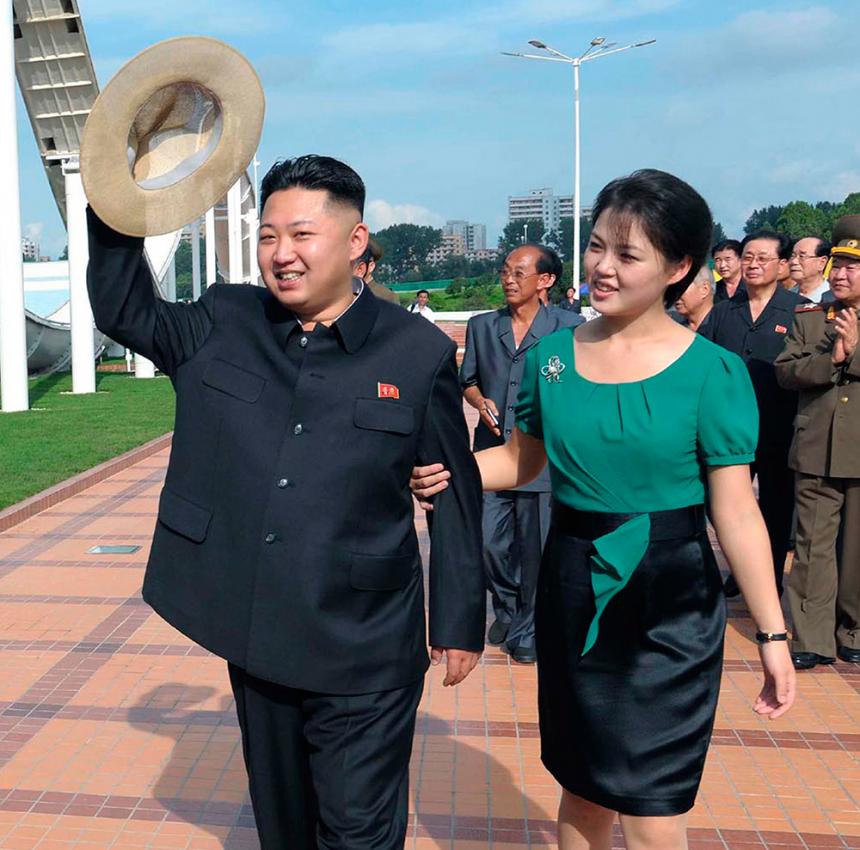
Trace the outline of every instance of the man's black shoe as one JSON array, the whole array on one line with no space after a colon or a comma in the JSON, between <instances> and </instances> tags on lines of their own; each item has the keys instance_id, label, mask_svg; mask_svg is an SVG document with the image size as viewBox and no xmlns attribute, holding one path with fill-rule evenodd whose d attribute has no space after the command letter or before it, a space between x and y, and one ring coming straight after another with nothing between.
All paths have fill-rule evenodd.
<instances>
[{"instance_id":1,"label":"man's black shoe","mask_svg":"<svg viewBox=\"0 0 860 850\"><path fill-rule=\"evenodd\" d=\"M728 598L736 598L741 592L739 587L733 576L729 575L726 579L723 586L725 596Z\"/></svg>"},{"instance_id":2,"label":"man's black shoe","mask_svg":"<svg viewBox=\"0 0 860 850\"><path fill-rule=\"evenodd\" d=\"M860 663L860 649L856 649L840 646L837 651L837 655L840 660L851 663Z\"/></svg>"},{"instance_id":3,"label":"man's black shoe","mask_svg":"<svg viewBox=\"0 0 860 850\"><path fill-rule=\"evenodd\" d=\"M497 619L494 622L489 629L487 636L487 643L493 646L500 646L505 642L509 628L509 624L503 623Z\"/></svg>"},{"instance_id":4,"label":"man's black shoe","mask_svg":"<svg viewBox=\"0 0 860 850\"><path fill-rule=\"evenodd\" d=\"M521 664L535 664L537 659L535 650L532 648L527 648L517 647L511 654L513 660Z\"/></svg>"},{"instance_id":5,"label":"man's black shoe","mask_svg":"<svg viewBox=\"0 0 860 850\"><path fill-rule=\"evenodd\" d=\"M791 657L793 665L796 670L804 670L811 669L818 665L830 665L836 661L833 657L824 656L811 652L792 652Z\"/></svg>"}]
</instances>

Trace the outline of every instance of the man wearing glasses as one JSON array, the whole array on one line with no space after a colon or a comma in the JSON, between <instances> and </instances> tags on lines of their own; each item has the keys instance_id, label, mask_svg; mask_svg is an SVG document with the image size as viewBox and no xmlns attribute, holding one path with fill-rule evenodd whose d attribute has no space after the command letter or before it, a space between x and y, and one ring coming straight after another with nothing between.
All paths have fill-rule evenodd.
<instances>
[{"instance_id":1,"label":"man wearing glasses","mask_svg":"<svg viewBox=\"0 0 860 850\"><path fill-rule=\"evenodd\" d=\"M759 504L770 538L777 588L781 595L784 565L788 550L792 524L794 475L787 465L797 405L797 392L780 387L776 380L774 361L784 348L787 335L791 332L797 305L807 299L778 285L780 274L788 267L792 241L785 234L763 230L746 236L742 243L741 268L745 288L738 290L730 300L716 304L699 331L705 337L739 355L746 363L756 395L759 411L759 437L755 461L751 466L751 474L758 476ZM730 575L725 584L726 596L738 596L740 589Z\"/></svg>"},{"instance_id":2,"label":"man wearing glasses","mask_svg":"<svg viewBox=\"0 0 860 850\"><path fill-rule=\"evenodd\" d=\"M799 391L799 404L790 461L796 473L797 547L787 590L792 619L792 659L797 670L834 663L836 655L845 662L860 663L860 450L860 355L858 351L858 313L860 307L860 215L841 217L833 232L831 284L835 302L798 306L794 328L776 364L777 377L784 387Z\"/></svg>"},{"instance_id":3,"label":"man wearing glasses","mask_svg":"<svg viewBox=\"0 0 860 850\"><path fill-rule=\"evenodd\" d=\"M829 259L831 247L830 242L819 237L813 236L800 238L795 244L789 260L789 272L794 285L792 290L815 303L833 301L829 283L823 276Z\"/></svg>"},{"instance_id":4,"label":"man wearing glasses","mask_svg":"<svg viewBox=\"0 0 860 850\"><path fill-rule=\"evenodd\" d=\"M464 357L459 376L465 400L481 414L474 436L474 451L500 445L510 438L514 425L514 409L521 382L526 353L539 339L563 327L575 327L584 320L575 312L547 308L539 298L561 278L563 266L556 253L542 245L524 245L509 253L499 274L507 306L472 318L468 321ZM520 663L535 663L534 606L538 568L549 525L550 507L550 483L547 469L533 482L516 490L484 494L483 523L485 572L496 616L486 641L502 648Z\"/></svg>"}]
</instances>

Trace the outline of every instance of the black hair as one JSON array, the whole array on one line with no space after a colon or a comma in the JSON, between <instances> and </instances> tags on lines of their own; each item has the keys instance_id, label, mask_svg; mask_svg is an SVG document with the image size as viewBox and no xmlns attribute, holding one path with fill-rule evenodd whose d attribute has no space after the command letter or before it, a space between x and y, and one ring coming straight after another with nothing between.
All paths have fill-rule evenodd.
<instances>
[{"instance_id":1,"label":"black hair","mask_svg":"<svg viewBox=\"0 0 860 850\"><path fill-rule=\"evenodd\" d=\"M815 257L829 257L832 249L832 245L830 241L821 237L815 237L819 240L815 250Z\"/></svg>"},{"instance_id":2,"label":"black hair","mask_svg":"<svg viewBox=\"0 0 860 850\"><path fill-rule=\"evenodd\" d=\"M306 155L295 158L276 162L264 176L261 185L260 210L264 208L269 196L274 192L296 187L311 190L325 190L332 200L353 208L363 217L366 193L365 186L360 176L350 167L344 163L331 157L316 155Z\"/></svg>"},{"instance_id":3,"label":"black hair","mask_svg":"<svg viewBox=\"0 0 860 850\"><path fill-rule=\"evenodd\" d=\"M421 289L416 292L416 298L423 293L427 295L429 299L430 294L428 290L424 289Z\"/></svg>"},{"instance_id":4,"label":"black hair","mask_svg":"<svg viewBox=\"0 0 860 850\"><path fill-rule=\"evenodd\" d=\"M771 230L763 229L754 232L745 236L742 242L742 252L749 242L756 240L765 240L777 242L777 254L779 259L784 260L789 260L791 254L794 242L787 234Z\"/></svg>"},{"instance_id":5,"label":"black hair","mask_svg":"<svg viewBox=\"0 0 860 850\"><path fill-rule=\"evenodd\" d=\"M714 245L711 250L711 257L714 257L716 253L728 250L733 251L739 259L742 252L741 242L735 239L724 239Z\"/></svg>"},{"instance_id":6,"label":"black hair","mask_svg":"<svg viewBox=\"0 0 860 850\"><path fill-rule=\"evenodd\" d=\"M555 283L560 283L563 273L563 264L557 253L553 250L545 245L537 243L528 243L526 247L530 247L534 248L538 251L539 256L536 262L536 270L538 274L550 274L555 276Z\"/></svg>"},{"instance_id":7,"label":"black hair","mask_svg":"<svg viewBox=\"0 0 860 850\"><path fill-rule=\"evenodd\" d=\"M619 216L618 225L623 231L634 219L639 223L648 239L668 263L676 264L690 258L690 269L682 280L667 287L663 298L665 307L671 307L696 276L706 259L713 232L713 221L707 202L692 186L674 175L655 169L641 169L627 176L613 180L600 191L593 207L592 224L596 223L602 213L609 210Z\"/></svg>"}]
</instances>

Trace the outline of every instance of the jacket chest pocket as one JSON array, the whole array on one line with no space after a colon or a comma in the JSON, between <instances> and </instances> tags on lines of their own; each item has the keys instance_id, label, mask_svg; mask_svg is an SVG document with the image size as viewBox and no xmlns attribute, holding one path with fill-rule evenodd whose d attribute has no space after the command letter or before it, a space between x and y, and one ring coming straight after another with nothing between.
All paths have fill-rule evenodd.
<instances>
[{"instance_id":1,"label":"jacket chest pocket","mask_svg":"<svg viewBox=\"0 0 860 850\"><path fill-rule=\"evenodd\" d=\"M367 430L384 432L400 435L409 435L413 433L414 427L414 407L397 402L380 399L374 399L358 398L355 403L353 422L356 427Z\"/></svg>"},{"instance_id":2,"label":"jacket chest pocket","mask_svg":"<svg viewBox=\"0 0 860 850\"><path fill-rule=\"evenodd\" d=\"M264 378L226 361L215 358L206 368L201 381L207 386L247 403L254 403L259 399L266 382Z\"/></svg>"}]
</instances>

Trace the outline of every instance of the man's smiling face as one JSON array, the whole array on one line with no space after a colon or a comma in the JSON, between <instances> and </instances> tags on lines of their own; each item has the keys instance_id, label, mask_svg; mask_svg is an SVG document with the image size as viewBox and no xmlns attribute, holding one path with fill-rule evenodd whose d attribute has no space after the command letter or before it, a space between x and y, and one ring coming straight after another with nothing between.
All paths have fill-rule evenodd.
<instances>
[{"instance_id":1,"label":"man's smiling face","mask_svg":"<svg viewBox=\"0 0 860 850\"><path fill-rule=\"evenodd\" d=\"M332 199L327 191L292 187L288 189L273 192L267 199L262 213L258 249L258 262L265 285L279 302L303 317L315 316L350 296L353 264L366 248L368 233L357 210Z\"/></svg>"}]
</instances>

